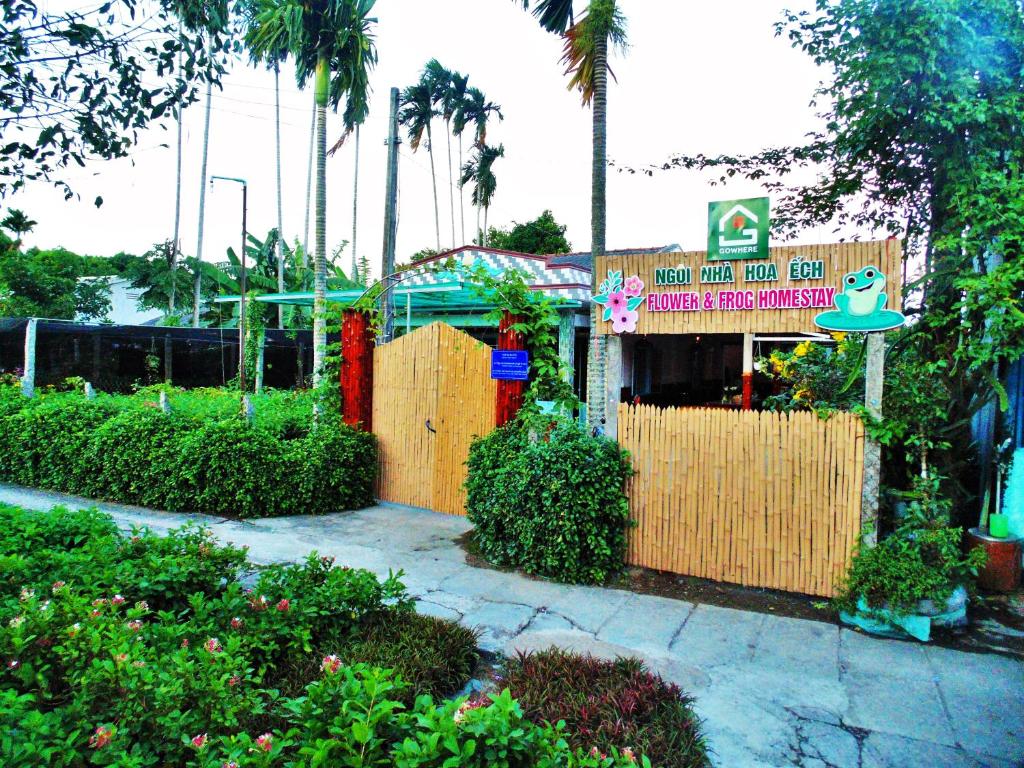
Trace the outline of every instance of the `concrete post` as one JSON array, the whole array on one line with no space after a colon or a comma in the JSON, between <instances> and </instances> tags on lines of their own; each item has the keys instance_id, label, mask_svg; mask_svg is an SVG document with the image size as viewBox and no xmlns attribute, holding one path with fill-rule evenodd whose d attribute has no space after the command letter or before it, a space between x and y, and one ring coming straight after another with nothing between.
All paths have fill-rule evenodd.
<instances>
[{"instance_id":1,"label":"concrete post","mask_svg":"<svg viewBox=\"0 0 1024 768\"><path fill-rule=\"evenodd\" d=\"M87 381L84 384L84 394L87 400L91 400L95 399L96 395L95 389L91 383Z\"/></svg>"},{"instance_id":2,"label":"concrete post","mask_svg":"<svg viewBox=\"0 0 1024 768\"><path fill-rule=\"evenodd\" d=\"M617 416L618 406L621 398L622 380L622 338L614 335L603 336L604 341L605 395L603 404L604 410L604 435L613 440L617 440Z\"/></svg>"},{"instance_id":3,"label":"concrete post","mask_svg":"<svg viewBox=\"0 0 1024 768\"><path fill-rule=\"evenodd\" d=\"M265 333L261 331L259 336L255 377L255 393L260 394L263 388L264 374L264 361L265 339Z\"/></svg>"},{"instance_id":4,"label":"concrete post","mask_svg":"<svg viewBox=\"0 0 1024 768\"><path fill-rule=\"evenodd\" d=\"M866 545L873 546L877 541L877 533L881 463L881 445L876 441L866 436L864 446L864 457L861 518L862 538ZM882 415L885 345L883 332L874 332L867 335L866 371L865 384L865 407L872 418L879 419Z\"/></svg>"},{"instance_id":5,"label":"concrete post","mask_svg":"<svg viewBox=\"0 0 1024 768\"><path fill-rule=\"evenodd\" d=\"M159 393L159 406L162 413L167 414L171 414L171 408L168 396L165 390Z\"/></svg>"},{"instance_id":6,"label":"concrete post","mask_svg":"<svg viewBox=\"0 0 1024 768\"><path fill-rule=\"evenodd\" d=\"M573 310L564 310L560 312L558 341L559 349L559 355L566 368L568 383L573 384L575 365L575 314Z\"/></svg>"},{"instance_id":7,"label":"concrete post","mask_svg":"<svg viewBox=\"0 0 1024 768\"><path fill-rule=\"evenodd\" d=\"M30 318L27 323L25 337L23 374L21 384L22 394L27 397L34 397L35 391L36 340L37 332L37 318Z\"/></svg>"},{"instance_id":8,"label":"concrete post","mask_svg":"<svg viewBox=\"0 0 1024 768\"><path fill-rule=\"evenodd\" d=\"M249 393L244 393L242 400L242 414L247 423L251 424L253 421L255 413L255 409Z\"/></svg>"}]
</instances>

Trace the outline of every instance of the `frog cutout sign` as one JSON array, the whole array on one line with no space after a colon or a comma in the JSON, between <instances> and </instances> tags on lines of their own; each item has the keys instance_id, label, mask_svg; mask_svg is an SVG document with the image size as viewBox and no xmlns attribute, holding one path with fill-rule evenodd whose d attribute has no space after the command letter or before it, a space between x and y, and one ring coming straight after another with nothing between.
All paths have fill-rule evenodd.
<instances>
[{"instance_id":1,"label":"frog cutout sign","mask_svg":"<svg viewBox=\"0 0 1024 768\"><path fill-rule=\"evenodd\" d=\"M842 281L842 290L835 295L834 300L837 309L820 313L815 318L815 324L825 330L851 332L871 332L888 330L902 326L906 318L902 313L884 308L888 298L885 292L886 276L875 266L866 266L855 272L846 273Z\"/></svg>"}]
</instances>

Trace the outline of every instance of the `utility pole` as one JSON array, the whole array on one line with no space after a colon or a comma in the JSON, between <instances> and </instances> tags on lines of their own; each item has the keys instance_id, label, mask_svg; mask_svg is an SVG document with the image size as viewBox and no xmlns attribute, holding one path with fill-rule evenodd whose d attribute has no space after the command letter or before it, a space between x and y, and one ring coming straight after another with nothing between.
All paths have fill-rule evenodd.
<instances>
[{"instance_id":1,"label":"utility pole","mask_svg":"<svg viewBox=\"0 0 1024 768\"><path fill-rule=\"evenodd\" d=\"M240 389L244 396L246 390L245 367L245 343L246 325L245 321L246 305L247 279L246 251L247 229L247 180L240 178L215 175L210 178L211 188L215 181L226 181L240 184L242 188L241 235L241 243L240 262L241 266L239 314L238 326L239 330L239 355L238 372Z\"/></svg>"},{"instance_id":2,"label":"utility pole","mask_svg":"<svg viewBox=\"0 0 1024 768\"><path fill-rule=\"evenodd\" d=\"M393 338L394 322L394 298L391 288L393 281L397 227L398 150L400 143L398 132L398 119L399 89L393 86L390 91L389 137L386 142L388 149L388 161L385 206L385 225L383 245L382 276L384 287L382 298L381 310L383 317L382 340L385 344Z\"/></svg>"}]
</instances>

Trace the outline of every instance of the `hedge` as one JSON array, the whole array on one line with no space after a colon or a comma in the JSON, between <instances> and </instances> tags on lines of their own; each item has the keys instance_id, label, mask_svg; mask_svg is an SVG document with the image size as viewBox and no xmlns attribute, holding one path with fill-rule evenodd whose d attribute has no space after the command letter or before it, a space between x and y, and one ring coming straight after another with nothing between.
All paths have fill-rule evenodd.
<instances>
[{"instance_id":1,"label":"hedge","mask_svg":"<svg viewBox=\"0 0 1024 768\"><path fill-rule=\"evenodd\" d=\"M377 453L374 435L350 429L335 418L324 418L316 428L297 433L292 425L274 428L249 424L237 416L219 419L174 412L167 414L138 400L126 405L126 397L88 400L76 393L50 394L28 400L7 386L0 393L0 481L175 511L192 511L245 518L300 514L320 514L372 505Z\"/></svg>"},{"instance_id":2,"label":"hedge","mask_svg":"<svg viewBox=\"0 0 1024 768\"><path fill-rule=\"evenodd\" d=\"M571 422L562 423L541 438L534 435L519 422L513 422L472 443L468 462L467 515L475 527L474 538L484 557L494 563L569 582L601 583L623 567L629 512L623 485L632 472L627 453L611 440L592 436Z\"/></svg>"}]
</instances>

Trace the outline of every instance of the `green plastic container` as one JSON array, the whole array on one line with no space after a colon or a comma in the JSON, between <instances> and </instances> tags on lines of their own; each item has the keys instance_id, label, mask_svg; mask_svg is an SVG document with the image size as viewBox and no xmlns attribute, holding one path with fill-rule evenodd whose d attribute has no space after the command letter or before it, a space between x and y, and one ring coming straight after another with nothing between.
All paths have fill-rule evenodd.
<instances>
[{"instance_id":1,"label":"green plastic container","mask_svg":"<svg viewBox=\"0 0 1024 768\"><path fill-rule=\"evenodd\" d=\"M989 535L994 538L1007 538L1009 534L1009 519L1007 515L1003 514L991 514L989 517Z\"/></svg>"}]
</instances>

